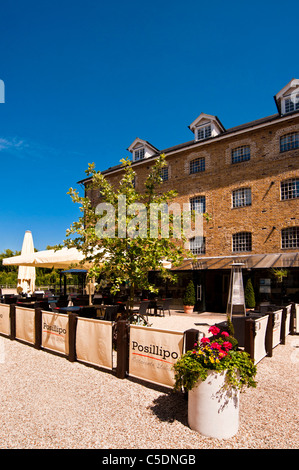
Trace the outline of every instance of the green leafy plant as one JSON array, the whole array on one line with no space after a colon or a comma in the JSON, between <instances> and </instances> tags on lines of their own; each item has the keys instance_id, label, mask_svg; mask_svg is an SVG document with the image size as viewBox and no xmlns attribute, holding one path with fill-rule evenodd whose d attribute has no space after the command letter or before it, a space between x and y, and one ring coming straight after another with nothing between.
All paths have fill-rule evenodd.
<instances>
[{"instance_id":1,"label":"green leafy plant","mask_svg":"<svg viewBox=\"0 0 299 470\"><path fill-rule=\"evenodd\" d=\"M245 304L247 308L253 308L256 306L255 295L251 279L249 278L246 284L244 293L245 297Z\"/></svg>"},{"instance_id":2,"label":"green leafy plant","mask_svg":"<svg viewBox=\"0 0 299 470\"><path fill-rule=\"evenodd\" d=\"M129 310L132 311L136 289L140 289L152 292L157 292L156 286L149 281L148 272L157 270L163 278L171 282L176 280L175 274L163 264L164 260L170 262L173 267L180 266L185 258L190 256L190 252L183 247L186 238L181 224L177 224L176 218L173 214L169 215L169 237L163 235L164 226L162 213L156 225L151 224L151 216L143 218L141 212L145 209L147 214L151 213L153 205L160 207L173 201L177 193L172 190L164 192L160 189L162 182L161 170L166 164L165 155L161 154L151 168L142 188L136 189L134 182L135 173L128 158L121 160L121 172L119 182L114 184L110 183L101 172L95 170L94 164L90 164L86 172L90 179L86 192L86 197L80 197L77 190L70 188L69 193L74 203L78 203L83 216L67 230L67 238L63 244L69 248L75 247L84 254L84 262L90 262L89 278L104 279L110 287L110 291L113 295L120 291L121 287L125 284L129 287ZM101 203L108 203L110 210L98 211L94 199L95 194L101 194ZM96 227L102 226L104 235L100 235ZM178 229L180 236L171 238Z\"/></svg>"},{"instance_id":3,"label":"green leafy plant","mask_svg":"<svg viewBox=\"0 0 299 470\"><path fill-rule=\"evenodd\" d=\"M189 306L194 306L196 301L195 298L195 289L194 284L192 280L191 279L187 286L183 300L183 304Z\"/></svg>"},{"instance_id":4,"label":"green leafy plant","mask_svg":"<svg viewBox=\"0 0 299 470\"><path fill-rule=\"evenodd\" d=\"M233 343L232 339L227 331L221 331L217 326L213 326L208 330L213 335L210 337L203 337L199 343L195 343L194 349L186 352L174 365L175 377L175 383L174 388L179 391L182 387L187 391L195 387L199 379L203 381L206 380L209 371L212 370L220 372L225 370L227 371L226 380L226 385L238 389L242 391L245 386L250 387L256 387L256 382L254 378L256 374L256 367L252 361L248 353L238 349Z\"/></svg>"},{"instance_id":5,"label":"green leafy plant","mask_svg":"<svg viewBox=\"0 0 299 470\"><path fill-rule=\"evenodd\" d=\"M276 281L280 283L282 282L283 278L287 277L288 273L288 271L286 269L272 268L272 272L275 277L278 280Z\"/></svg>"}]
</instances>

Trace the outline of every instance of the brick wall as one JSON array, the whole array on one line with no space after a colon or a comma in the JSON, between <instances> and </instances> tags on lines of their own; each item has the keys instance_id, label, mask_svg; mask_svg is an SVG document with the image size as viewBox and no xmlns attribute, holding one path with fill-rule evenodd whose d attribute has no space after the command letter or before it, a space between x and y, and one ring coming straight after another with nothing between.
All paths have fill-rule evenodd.
<instances>
[{"instance_id":1,"label":"brick wall","mask_svg":"<svg viewBox=\"0 0 299 470\"><path fill-rule=\"evenodd\" d=\"M244 231L252 233L252 254L259 253L274 253L281 252L281 229L291 226L299 226L299 199L281 201L280 194L280 182L293 177L299 177L299 149L284 152L280 153L280 136L299 130L299 117L294 117L283 123L274 122L270 125L257 129L252 129L237 135L215 140L210 140L195 148L184 149L174 154L166 154L169 167L169 180L163 183L162 190L177 189L178 195L177 202L184 203L188 202L190 198L199 195L204 195L206 199L206 211L211 215L212 219L209 223L204 222L204 235L206 239L206 256L232 255L232 234ZM251 188L252 202L250 206L238 208L232 208L232 191L241 188ZM142 185L153 163L151 159L132 166L136 172L135 184L138 190L142 190ZM231 164L231 149L249 144L251 152L250 161ZM205 157L205 171L189 175L189 169L190 161L199 157ZM107 179L117 186L122 172L107 174ZM90 195L95 205L99 200L97 194L94 190ZM282 250L286 252L295 250Z\"/></svg>"}]
</instances>

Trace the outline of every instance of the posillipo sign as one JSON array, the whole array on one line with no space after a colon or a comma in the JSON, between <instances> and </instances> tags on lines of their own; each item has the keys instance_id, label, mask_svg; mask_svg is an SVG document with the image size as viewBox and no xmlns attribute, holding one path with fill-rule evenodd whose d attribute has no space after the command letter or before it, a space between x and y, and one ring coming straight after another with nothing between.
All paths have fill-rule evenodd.
<instances>
[{"instance_id":1,"label":"posillipo sign","mask_svg":"<svg viewBox=\"0 0 299 470\"><path fill-rule=\"evenodd\" d=\"M173 366L177 360L182 354L183 348L184 334L181 332L160 330L147 327L143 327L135 325L131 325L130 330L129 365L129 375L168 387L173 387L174 383L174 375Z\"/></svg>"},{"instance_id":2,"label":"posillipo sign","mask_svg":"<svg viewBox=\"0 0 299 470\"><path fill-rule=\"evenodd\" d=\"M69 329L69 323L68 316L63 314L56 314L42 312L42 348L49 349L61 353L68 356L69 345L68 347Z\"/></svg>"}]
</instances>

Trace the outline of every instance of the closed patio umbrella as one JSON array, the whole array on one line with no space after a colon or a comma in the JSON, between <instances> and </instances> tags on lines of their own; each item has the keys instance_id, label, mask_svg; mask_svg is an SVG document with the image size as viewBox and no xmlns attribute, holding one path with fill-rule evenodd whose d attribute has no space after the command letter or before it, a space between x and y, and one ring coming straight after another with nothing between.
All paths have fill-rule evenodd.
<instances>
[{"instance_id":1,"label":"closed patio umbrella","mask_svg":"<svg viewBox=\"0 0 299 470\"><path fill-rule=\"evenodd\" d=\"M20 265L18 271L18 276L17 289L18 293L23 293L30 294L34 292L35 288L35 282L36 276L35 267L27 266ZM31 231L26 231L25 234L22 247L21 256L25 256L34 254L34 248L33 239Z\"/></svg>"}]
</instances>

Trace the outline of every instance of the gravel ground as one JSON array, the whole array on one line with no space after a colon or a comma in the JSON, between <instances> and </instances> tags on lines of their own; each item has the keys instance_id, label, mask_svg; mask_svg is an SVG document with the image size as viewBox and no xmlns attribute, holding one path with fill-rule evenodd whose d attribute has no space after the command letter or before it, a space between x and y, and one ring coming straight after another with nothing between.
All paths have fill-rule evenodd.
<instances>
[{"instance_id":1,"label":"gravel ground","mask_svg":"<svg viewBox=\"0 0 299 470\"><path fill-rule=\"evenodd\" d=\"M279 345L274 349L272 358L264 358L257 366L258 388L248 389L240 397L240 426L237 435L227 440L219 440L204 437L189 428L187 422L187 402L182 395L156 386L151 387L132 379L118 379L112 374L76 362L72 364L66 359L19 342L0 337L0 394L1 400L0 449L190 449L297 449L299 436L298 419L298 388L299 336L287 336L286 345ZM153 318L153 326L179 330L195 327L194 323L213 323L215 318L210 314L184 318L179 315L175 317Z\"/></svg>"}]
</instances>

